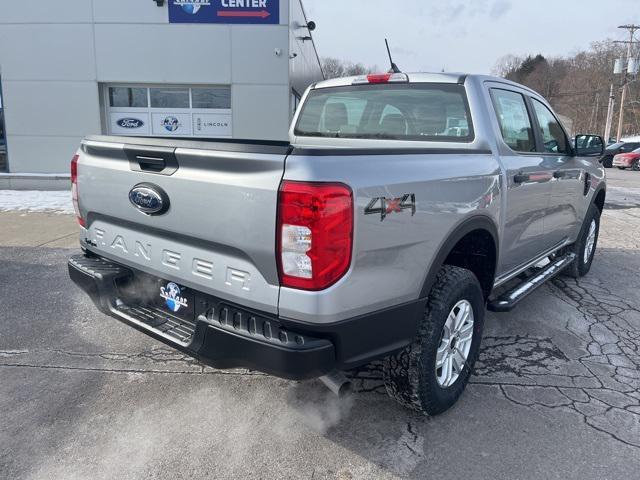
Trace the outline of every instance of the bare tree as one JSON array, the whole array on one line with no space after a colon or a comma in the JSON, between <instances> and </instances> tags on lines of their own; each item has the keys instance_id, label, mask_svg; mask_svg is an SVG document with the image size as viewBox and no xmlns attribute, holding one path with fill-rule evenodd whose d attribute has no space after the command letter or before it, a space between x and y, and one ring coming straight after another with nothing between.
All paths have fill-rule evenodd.
<instances>
[{"instance_id":1,"label":"bare tree","mask_svg":"<svg viewBox=\"0 0 640 480\"><path fill-rule=\"evenodd\" d=\"M373 66L369 67L365 67L362 63L355 63L331 57L326 57L322 59L322 66L326 79L345 77L343 76L363 75L377 71L377 67Z\"/></svg>"},{"instance_id":2,"label":"bare tree","mask_svg":"<svg viewBox=\"0 0 640 480\"><path fill-rule=\"evenodd\" d=\"M614 79L612 73L614 59L623 56L621 48L610 40L594 43L587 49L577 52L570 56L555 58L546 58L540 54L521 57L514 55L505 55L498 60L492 71L496 75L524 84L547 98L558 113L571 120L573 127L573 133L604 133L605 120L610 86L613 81L617 89L620 79ZM629 101L625 114L624 135L640 134L640 108L635 107L640 104L640 81L629 85L628 95ZM615 117L619 114L616 110Z\"/></svg>"},{"instance_id":3,"label":"bare tree","mask_svg":"<svg viewBox=\"0 0 640 480\"><path fill-rule=\"evenodd\" d=\"M495 64L491 72L493 75L505 78L517 71L520 67L524 60L524 58L512 54L508 54L499 58Z\"/></svg>"}]
</instances>

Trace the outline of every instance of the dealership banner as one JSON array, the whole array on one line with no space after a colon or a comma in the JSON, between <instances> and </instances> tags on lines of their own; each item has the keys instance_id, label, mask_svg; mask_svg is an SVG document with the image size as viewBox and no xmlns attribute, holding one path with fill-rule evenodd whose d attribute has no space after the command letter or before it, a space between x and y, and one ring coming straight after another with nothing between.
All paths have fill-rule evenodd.
<instances>
[{"instance_id":1,"label":"dealership banner","mask_svg":"<svg viewBox=\"0 0 640 480\"><path fill-rule=\"evenodd\" d=\"M169 23L209 23L232 24L279 24L279 0L169 0Z\"/></svg>"}]
</instances>

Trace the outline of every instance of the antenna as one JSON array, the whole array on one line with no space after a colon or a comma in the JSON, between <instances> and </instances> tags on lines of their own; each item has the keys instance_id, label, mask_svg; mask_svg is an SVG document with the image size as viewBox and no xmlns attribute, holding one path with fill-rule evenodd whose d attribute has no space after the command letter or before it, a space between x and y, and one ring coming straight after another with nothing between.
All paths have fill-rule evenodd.
<instances>
[{"instance_id":1,"label":"antenna","mask_svg":"<svg viewBox=\"0 0 640 480\"><path fill-rule=\"evenodd\" d=\"M389 46L388 40L385 37L385 42L391 66L391 72L396 73L401 73L400 69L397 66L393 61Z\"/></svg>"}]
</instances>

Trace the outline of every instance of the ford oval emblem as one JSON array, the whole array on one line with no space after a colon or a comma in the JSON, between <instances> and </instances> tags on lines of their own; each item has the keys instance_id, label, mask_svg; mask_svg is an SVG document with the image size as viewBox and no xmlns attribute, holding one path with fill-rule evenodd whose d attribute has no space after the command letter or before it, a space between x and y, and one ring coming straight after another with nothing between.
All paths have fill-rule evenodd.
<instances>
[{"instance_id":1,"label":"ford oval emblem","mask_svg":"<svg viewBox=\"0 0 640 480\"><path fill-rule=\"evenodd\" d=\"M134 118L122 118L117 121L117 125L121 127L121 128L134 129L140 128L144 126L144 122L142 120Z\"/></svg>"},{"instance_id":2,"label":"ford oval emblem","mask_svg":"<svg viewBox=\"0 0 640 480\"><path fill-rule=\"evenodd\" d=\"M169 207L169 199L166 193L159 187L155 185L147 183L142 183L133 187L129 194L129 199L133 206L143 213L149 215L160 215L168 211Z\"/></svg>"}]
</instances>

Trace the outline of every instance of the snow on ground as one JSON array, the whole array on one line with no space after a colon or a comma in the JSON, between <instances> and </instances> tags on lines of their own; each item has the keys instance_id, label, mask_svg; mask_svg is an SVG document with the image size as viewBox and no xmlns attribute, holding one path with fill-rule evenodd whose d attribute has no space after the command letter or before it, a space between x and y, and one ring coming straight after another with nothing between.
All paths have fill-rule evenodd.
<instances>
[{"instance_id":1,"label":"snow on ground","mask_svg":"<svg viewBox=\"0 0 640 480\"><path fill-rule=\"evenodd\" d=\"M74 212L70 191L30 191L8 190L0 190L0 211L46 212L64 214L73 214Z\"/></svg>"}]
</instances>

